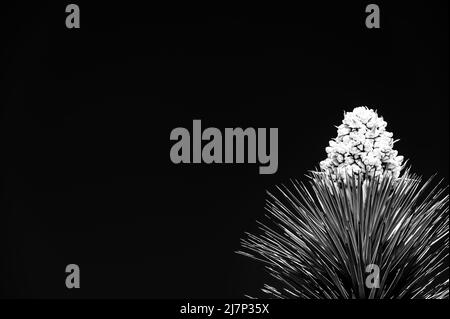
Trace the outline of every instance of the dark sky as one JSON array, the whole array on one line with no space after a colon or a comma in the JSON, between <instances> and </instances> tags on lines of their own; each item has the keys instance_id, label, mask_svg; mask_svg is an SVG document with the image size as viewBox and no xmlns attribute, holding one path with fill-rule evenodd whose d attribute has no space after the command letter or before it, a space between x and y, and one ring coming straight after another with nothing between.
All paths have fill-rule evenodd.
<instances>
[{"instance_id":1,"label":"dark sky","mask_svg":"<svg viewBox=\"0 0 450 319\"><path fill-rule=\"evenodd\" d=\"M9 297L33 297L238 298L257 292L266 279L262 266L235 253L245 232L257 230L255 220L262 217L266 191L293 178L305 179L304 175L326 157L325 146L336 133L335 125L340 124L344 112L362 104L374 108L384 117L398 142L395 148L408 159L413 171L427 178L435 173L448 182L449 145L448 54L448 2L415 4L381 4L381 30L367 29L364 24L366 3L341 3L310 5L303 2L297 7L257 7L235 9L200 7L156 7L133 4L81 4L81 30L65 29L65 5L17 5L4 10L0 28L5 35L2 46L3 116L4 199L0 217L0 294ZM174 165L169 158L171 129L181 126L191 129L193 119L201 119L203 127L279 127L279 168L275 175L259 175L257 164L221 165ZM65 265L75 263L81 267L81 289L68 291L65 286Z\"/></svg>"}]
</instances>

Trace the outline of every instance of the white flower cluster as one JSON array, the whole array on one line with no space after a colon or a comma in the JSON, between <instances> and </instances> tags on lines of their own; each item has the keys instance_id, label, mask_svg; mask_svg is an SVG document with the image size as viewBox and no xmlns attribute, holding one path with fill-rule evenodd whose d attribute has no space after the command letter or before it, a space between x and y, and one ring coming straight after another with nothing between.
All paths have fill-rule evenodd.
<instances>
[{"instance_id":1,"label":"white flower cluster","mask_svg":"<svg viewBox=\"0 0 450 319\"><path fill-rule=\"evenodd\" d=\"M366 107L356 107L352 112L344 113L344 119L338 129L338 135L335 139L330 141L326 151L328 155L327 159L320 162L320 168L331 175L334 180L341 179L345 179L347 175L351 176L359 174L364 174L364 176L382 176L385 174L398 178L402 168L403 156L398 156L398 152L393 149L394 142L392 133L386 131L387 123L373 110Z\"/></svg>"}]
</instances>

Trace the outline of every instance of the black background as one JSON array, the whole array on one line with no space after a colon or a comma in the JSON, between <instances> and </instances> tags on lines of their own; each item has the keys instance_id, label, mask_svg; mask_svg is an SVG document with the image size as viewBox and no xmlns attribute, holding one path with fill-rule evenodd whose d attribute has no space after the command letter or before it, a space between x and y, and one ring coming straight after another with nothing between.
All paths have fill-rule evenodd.
<instances>
[{"instance_id":1,"label":"black background","mask_svg":"<svg viewBox=\"0 0 450 319\"><path fill-rule=\"evenodd\" d=\"M4 194L0 223L0 295L6 297L240 298L246 294L255 295L267 279L261 265L234 253L244 232L257 230L255 220L262 217L266 191L293 178L301 178L326 157L324 147L335 134L344 112L362 104L375 108L384 117L398 142L395 147L408 159L413 171L426 177L436 173L448 183L449 144L448 73L448 2L409 2L381 3L381 30L367 29L364 22L366 2L318 2L314 5L300 2L294 7L256 4L251 7L202 6L171 4L165 7L127 1L122 3L81 3L81 29L66 29L65 3L2 5L2 121ZM174 165L169 158L171 129L181 126L191 129L193 119L201 119L203 127L279 127L279 169L275 175L259 175L256 164L213 165L195 164ZM81 267L81 290L65 288L65 265L76 263Z\"/></svg>"}]
</instances>

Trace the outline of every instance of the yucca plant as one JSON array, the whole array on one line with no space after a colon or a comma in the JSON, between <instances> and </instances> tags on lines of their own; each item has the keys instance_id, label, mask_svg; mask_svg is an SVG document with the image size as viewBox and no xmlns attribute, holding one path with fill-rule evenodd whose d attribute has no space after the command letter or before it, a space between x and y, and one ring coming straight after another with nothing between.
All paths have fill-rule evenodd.
<instances>
[{"instance_id":1,"label":"yucca plant","mask_svg":"<svg viewBox=\"0 0 450 319\"><path fill-rule=\"evenodd\" d=\"M406 170L400 177L403 159L393 149L392 133L385 131L386 124L375 112L366 108L356 108L351 114L347 113L342 125L338 129L338 137L331 141L327 150L328 158L321 163L321 170L308 174L309 180L307 184L294 179L289 185L278 187L278 195L268 194L266 222L259 222L261 233L249 234L242 241L242 250L237 252L263 262L278 284L264 286L263 292L275 298L362 298L449 298L448 263L448 187L441 187L442 181L431 188L432 178L423 183L421 178Z\"/></svg>"}]
</instances>

